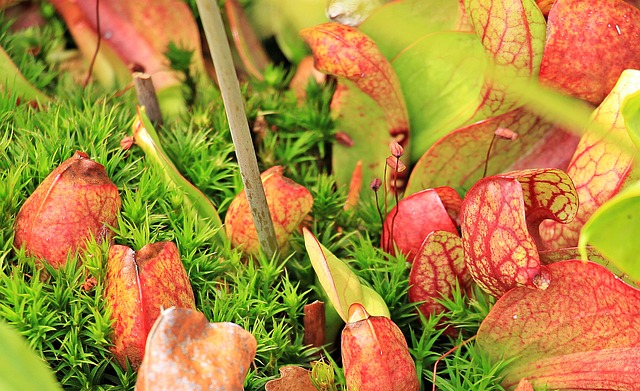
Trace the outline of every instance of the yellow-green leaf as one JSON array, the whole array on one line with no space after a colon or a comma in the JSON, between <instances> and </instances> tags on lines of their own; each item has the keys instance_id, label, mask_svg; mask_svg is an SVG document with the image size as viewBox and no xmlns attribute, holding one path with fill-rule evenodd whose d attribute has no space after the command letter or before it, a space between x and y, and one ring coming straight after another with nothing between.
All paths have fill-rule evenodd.
<instances>
[{"instance_id":1,"label":"yellow-green leaf","mask_svg":"<svg viewBox=\"0 0 640 391\"><path fill-rule=\"evenodd\" d=\"M321 244L308 229L303 229L305 245L313 267L318 277L318 281L326 293L329 300L344 321L348 322L349 307L354 303L361 303L370 315L390 317L389 311L382 297L375 291L361 284L357 275L344 262L339 259Z\"/></svg>"},{"instance_id":2,"label":"yellow-green leaf","mask_svg":"<svg viewBox=\"0 0 640 391\"><path fill-rule=\"evenodd\" d=\"M636 182L602 205L591 217L581 229L579 241L579 248L583 259L587 259L587 244L595 247L602 255L635 281L640 281L640 259L638 255L640 251L640 243L637 239L640 235L640 182Z\"/></svg>"}]
</instances>

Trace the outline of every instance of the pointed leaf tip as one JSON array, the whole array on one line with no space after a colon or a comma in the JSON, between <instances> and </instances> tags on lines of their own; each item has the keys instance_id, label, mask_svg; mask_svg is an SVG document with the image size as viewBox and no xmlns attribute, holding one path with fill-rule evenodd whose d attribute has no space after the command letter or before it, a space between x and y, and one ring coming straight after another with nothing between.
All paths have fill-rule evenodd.
<instances>
[{"instance_id":1,"label":"pointed leaf tip","mask_svg":"<svg viewBox=\"0 0 640 391\"><path fill-rule=\"evenodd\" d=\"M319 282L331 303L335 308L339 315L345 322L349 322L349 312L352 304L357 303L366 309L368 313L372 315L389 317L389 310L381 296L375 291L360 283L359 277L352 271L348 265L339 259L321 244L307 228L303 228L303 234L305 242L305 246Z\"/></svg>"},{"instance_id":2,"label":"pointed leaf tip","mask_svg":"<svg viewBox=\"0 0 640 391\"><path fill-rule=\"evenodd\" d=\"M356 83L359 88L373 98L383 110L392 136L405 147L407 145L409 124L407 110L399 81L391 65L377 47L374 41L365 34L355 28L337 23L330 22L302 30L300 34L310 47L314 55L315 64L317 69L323 72L350 80Z\"/></svg>"}]
</instances>

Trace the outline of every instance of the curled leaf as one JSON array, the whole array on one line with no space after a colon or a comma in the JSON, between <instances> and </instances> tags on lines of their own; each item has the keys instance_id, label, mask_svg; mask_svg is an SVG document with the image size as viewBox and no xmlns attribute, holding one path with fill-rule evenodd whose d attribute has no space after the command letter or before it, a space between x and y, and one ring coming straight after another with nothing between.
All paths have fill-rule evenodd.
<instances>
[{"instance_id":1,"label":"curled leaf","mask_svg":"<svg viewBox=\"0 0 640 391\"><path fill-rule=\"evenodd\" d=\"M377 292L361 284L357 275L343 262L322 245L318 241L308 229L304 228L303 232L305 241L305 246L318 279L328 298L341 318L346 322L348 318L349 308L354 303L360 303L365 306L367 312L376 315L389 317L389 311L384 301Z\"/></svg>"},{"instance_id":2,"label":"curled leaf","mask_svg":"<svg viewBox=\"0 0 640 391\"><path fill-rule=\"evenodd\" d=\"M137 252L125 246L115 245L110 248L107 266L107 281L105 289L105 299L111 311L113 320L112 351L123 368L125 368L128 360L134 369L138 368L144 355L147 336L162 309L174 306L195 309L195 298L188 277L181 260L176 245L171 242L149 243Z\"/></svg>"},{"instance_id":3,"label":"curled leaf","mask_svg":"<svg viewBox=\"0 0 640 391\"><path fill-rule=\"evenodd\" d=\"M215 389L221 391L234 391L243 389L244 380L256 353L257 341L250 333L235 323L209 323L203 313L190 309L172 307L162 311L149 333L144 359L139 371L136 387L139 391L188 389L193 390Z\"/></svg>"},{"instance_id":4,"label":"curled leaf","mask_svg":"<svg viewBox=\"0 0 640 391\"><path fill-rule=\"evenodd\" d=\"M111 228L117 224L117 215L121 205L121 200L117 188L109 178L103 165L90 159L86 153L77 151L73 156L63 162L49 174L22 206L16 218L14 243L16 247L25 247L27 254L46 260L56 268L64 264L70 254L85 248L85 242L93 236L98 242L111 239Z\"/></svg>"},{"instance_id":5,"label":"curled leaf","mask_svg":"<svg viewBox=\"0 0 640 391\"><path fill-rule=\"evenodd\" d=\"M383 316L370 316L360 304L354 303L349 310L349 320L342 332L341 343L342 358L347 388L352 390L373 391L387 390L392 391L418 391L420 387L415 365L411 356L404 336L396 324L388 318Z\"/></svg>"},{"instance_id":6,"label":"curled leaf","mask_svg":"<svg viewBox=\"0 0 640 391\"><path fill-rule=\"evenodd\" d=\"M552 169L539 169L519 171L485 178L472 187L467 194L463 203L461 213L461 227L465 257L469 271L479 286L489 293L497 297L517 286L527 286L545 290L549 284L549 276L545 266L541 265L536 242L540 242L537 227L543 219L551 219L564 223L571 221L577 211L577 195L570 178L563 171Z\"/></svg>"},{"instance_id":7,"label":"curled leaf","mask_svg":"<svg viewBox=\"0 0 640 391\"><path fill-rule=\"evenodd\" d=\"M289 236L298 228L313 206L313 198L310 192L304 187L283 176L283 168L279 166L274 166L263 172L261 178L275 230L278 248L282 250L286 248ZM240 248L248 255L257 255L260 248L258 236L246 195L243 190L232 202L229 207L225 219L225 224L227 235L231 242L232 246Z\"/></svg>"},{"instance_id":8,"label":"curled leaf","mask_svg":"<svg viewBox=\"0 0 640 391\"><path fill-rule=\"evenodd\" d=\"M631 390L637 388L637 374L640 369L640 325L638 303L640 299L640 292L621 281L602 266L593 263L574 260L554 263L548 266L551 277L551 285L545 290L535 290L519 287L508 292L497 301L481 325L477 335L477 345L494 363L502 359L508 363L502 373L505 377L501 384L508 390L513 390L522 378L526 378L536 389L575 390L579 389L600 390Z\"/></svg>"},{"instance_id":9,"label":"curled leaf","mask_svg":"<svg viewBox=\"0 0 640 391\"><path fill-rule=\"evenodd\" d=\"M348 79L354 83L364 92L371 96L383 110L389 127L389 133L403 146L407 145L409 133L409 125L406 105L398 79L393 69L387 60L379 50L373 40L360 31L352 27L336 23L326 23L321 25L301 31L301 35L311 48L314 54L316 68L323 72Z\"/></svg>"}]
</instances>

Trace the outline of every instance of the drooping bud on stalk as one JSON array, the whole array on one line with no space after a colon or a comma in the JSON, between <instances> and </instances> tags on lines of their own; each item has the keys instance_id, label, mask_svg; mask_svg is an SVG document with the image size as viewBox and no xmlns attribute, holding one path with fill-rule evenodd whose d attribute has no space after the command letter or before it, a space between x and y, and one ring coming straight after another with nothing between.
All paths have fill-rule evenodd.
<instances>
[{"instance_id":1,"label":"drooping bud on stalk","mask_svg":"<svg viewBox=\"0 0 640 391\"><path fill-rule=\"evenodd\" d=\"M374 178L371 182L370 184L370 188L375 192L377 192L382 185L382 182L380 178Z\"/></svg>"},{"instance_id":2,"label":"drooping bud on stalk","mask_svg":"<svg viewBox=\"0 0 640 391\"><path fill-rule=\"evenodd\" d=\"M116 225L118 212L122 203L117 188L109 178L104 167L89 158L86 153L78 151L73 156L62 163L41 183L23 205L16 218L14 245L19 248L24 246L27 254L47 260L51 265L57 268L66 263L69 254L85 248L85 241L93 237L99 242L109 239L111 234L110 227Z\"/></svg>"},{"instance_id":3,"label":"drooping bud on stalk","mask_svg":"<svg viewBox=\"0 0 640 391\"><path fill-rule=\"evenodd\" d=\"M343 330L341 343L344 372L348 391L382 391L410 391L419 390L420 386L414 362L410 355L404 335L391 319L383 316L369 316L364 307L358 303L353 303L349 309L349 321Z\"/></svg>"},{"instance_id":4,"label":"drooping bud on stalk","mask_svg":"<svg viewBox=\"0 0 640 391\"><path fill-rule=\"evenodd\" d=\"M400 173L406 170L406 165L398 158L393 156L389 156L386 160L386 164L393 170L395 174Z\"/></svg>"},{"instance_id":5,"label":"drooping bud on stalk","mask_svg":"<svg viewBox=\"0 0 640 391\"><path fill-rule=\"evenodd\" d=\"M391 153L394 157L398 158L402 157L404 153L404 149L398 142L394 141L389 144L389 148Z\"/></svg>"}]
</instances>

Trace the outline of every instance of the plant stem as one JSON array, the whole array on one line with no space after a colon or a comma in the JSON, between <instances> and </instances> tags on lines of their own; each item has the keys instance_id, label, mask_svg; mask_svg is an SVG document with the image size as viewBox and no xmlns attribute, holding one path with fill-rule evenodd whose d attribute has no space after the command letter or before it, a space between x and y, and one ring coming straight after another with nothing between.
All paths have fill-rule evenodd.
<instances>
[{"instance_id":1,"label":"plant stem","mask_svg":"<svg viewBox=\"0 0 640 391\"><path fill-rule=\"evenodd\" d=\"M245 112L239 84L237 77L219 8L215 0L198 0L196 1L216 72L229 123L232 138L246 194L251 210L261 248L267 257L272 258L277 250L276 236L261 180L257 161Z\"/></svg>"},{"instance_id":2,"label":"plant stem","mask_svg":"<svg viewBox=\"0 0 640 391\"><path fill-rule=\"evenodd\" d=\"M162 124L162 117L156 93L150 75L142 72L134 72L132 75L135 88L137 93L139 104L145 107L147 116L155 126Z\"/></svg>"}]
</instances>

